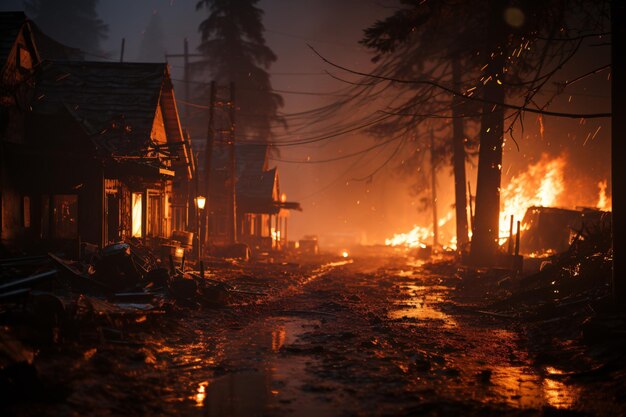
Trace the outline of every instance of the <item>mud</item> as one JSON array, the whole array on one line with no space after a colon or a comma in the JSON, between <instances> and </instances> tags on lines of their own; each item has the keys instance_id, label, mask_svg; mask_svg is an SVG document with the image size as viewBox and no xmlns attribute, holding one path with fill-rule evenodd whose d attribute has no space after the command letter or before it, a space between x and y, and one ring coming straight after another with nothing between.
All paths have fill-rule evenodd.
<instances>
[{"instance_id":1,"label":"mud","mask_svg":"<svg viewBox=\"0 0 626 417\"><path fill-rule=\"evenodd\" d=\"M60 392L47 402L25 401L12 406L7 415L94 416L128 415L245 416L351 416L424 415L443 416L472 415L626 415L626 403L619 394L624 381L622 372L572 378L572 370L594 365L574 358L587 352L576 338L548 344L538 339L539 330L526 324L473 313L465 308L469 302L456 294L457 279L451 274L433 271L404 259L366 259L330 263L306 270L279 265L230 273L229 279L247 283L251 291L265 294L233 300L223 308L182 309L168 314L157 323L134 330L125 343L76 341L39 353L35 364L48 385L58 387ZM554 345L568 352L556 360Z\"/></svg>"}]
</instances>

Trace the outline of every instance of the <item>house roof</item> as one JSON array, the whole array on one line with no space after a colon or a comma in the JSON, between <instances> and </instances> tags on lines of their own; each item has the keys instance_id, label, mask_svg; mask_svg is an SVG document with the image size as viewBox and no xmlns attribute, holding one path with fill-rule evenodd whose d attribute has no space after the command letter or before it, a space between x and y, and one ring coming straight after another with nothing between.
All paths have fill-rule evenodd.
<instances>
[{"instance_id":1,"label":"house roof","mask_svg":"<svg viewBox=\"0 0 626 417\"><path fill-rule=\"evenodd\" d=\"M11 52L21 30L27 25L31 39L35 46L36 52L41 59L72 60L84 60L84 53L78 49L69 47L58 42L41 31L37 25L33 22L21 11L13 12L0 12L0 68L4 66Z\"/></svg>"},{"instance_id":2,"label":"house roof","mask_svg":"<svg viewBox=\"0 0 626 417\"><path fill-rule=\"evenodd\" d=\"M277 168L240 177L237 183L237 189L238 197L259 200L265 200L272 201L274 196L273 192L278 179L277 172Z\"/></svg>"},{"instance_id":3,"label":"house roof","mask_svg":"<svg viewBox=\"0 0 626 417\"><path fill-rule=\"evenodd\" d=\"M26 22L26 15L22 12L0 12L0 68L4 67L6 62L18 36L23 24Z\"/></svg>"},{"instance_id":4,"label":"house roof","mask_svg":"<svg viewBox=\"0 0 626 417\"><path fill-rule=\"evenodd\" d=\"M275 204L274 191L278 184L278 178L277 169L274 168L270 170L254 173L240 177L237 183L237 203L241 210L245 212L258 213L276 213L278 210Z\"/></svg>"},{"instance_id":5,"label":"house roof","mask_svg":"<svg viewBox=\"0 0 626 417\"><path fill-rule=\"evenodd\" d=\"M236 143L235 148L236 167L238 178L250 174L257 174L268 169L268 146L264 145L240 143ZM228 169L229 165L229 146L214 145L212 152L212 170ZM204 160L200 156L199 167L204 171Z\"/></svg>"},{"instance_id":6,"label":"house roof","mask_svg":"<svg viewBox=\"0 0 626 417\"><path fill-rule=\"evenodd\" d=\"M108 151L125 155L139 154L149 146L151 132L163 87L169 77L166 64L144 63L72 62L48 62L43 63L43 69L40 74L32 106L35 113L45 115L54 115L66 111L70 112L88 134L93 135L95 142Z\"/></svg>"}]
</instances>

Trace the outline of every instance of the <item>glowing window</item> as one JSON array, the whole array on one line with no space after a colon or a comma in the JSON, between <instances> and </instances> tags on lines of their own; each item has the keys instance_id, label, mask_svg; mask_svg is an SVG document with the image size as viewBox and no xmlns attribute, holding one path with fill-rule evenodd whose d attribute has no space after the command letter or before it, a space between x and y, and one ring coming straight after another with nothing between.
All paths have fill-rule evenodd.
<instances>
[{"instance_id":1,"label":"glowing window","mask_svg":"<svg viewBox=\"0 0 626 417\"><path fill-rule=\"evenodd\" d=\"M142 193L132 193L132 237L142 237Z\"/></svg>"}]
</instances>

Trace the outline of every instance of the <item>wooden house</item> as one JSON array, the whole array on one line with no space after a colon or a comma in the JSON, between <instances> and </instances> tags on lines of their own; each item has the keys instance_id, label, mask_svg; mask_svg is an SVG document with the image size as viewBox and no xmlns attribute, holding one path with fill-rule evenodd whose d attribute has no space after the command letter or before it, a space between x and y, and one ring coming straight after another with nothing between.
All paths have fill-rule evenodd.
<instances>
[{"instance_id":1,"label":"wooden house","mask_svg":"<svg viewBox=\"0 0 626 417\"><path fill-rule=\"evenodd\" d=\"M269 149L267 145L238 143L235 148L237 178L236 183L236 217L237 242L248 245L253 253L258 252L284 249L287 241L289 210L301 210L299 203L287 202L280 188L278 168L269 168ZM229 184L230 174L227 146L216 146L213 151L210 194L207 205L209 216L208 242L210 246L224 246L234 243L229 233L231 219L229 201L231 197Z\"/></svg>"},{"instance_id":2,"label":"wooden house","mask_svg":"<svg viewBox=\"0 0 626 417\"><path fill-rule=\"evenodd\" d=\"M18 231L3 233L3 242L15 241L32 242L44 247L65 248L68 253L75 253L82 241L101 246L124 239L134 237L157 243L163 238L168 238L173 230L186 230L191 192L190 183L194 169L189 140L185 136L181 127L167 64L46 61L36 71L35 84L26 117L23 143L13 149L6 171L20 201L21 210L10 210L13 216L12 225L21 225Z\"/></svg>"},{"instance_id":3,"label":"wooden house","mask_svg":"<svg viewBox=\"0 0 626 417\"><path fill-rule=\"evenodd\" d=\"M35 24L27 18L23 12L0 12L0 240L2 246L20 241L27 237L30 225L24 214L30 210L30 201L24 198L18 189L19 185L13 182L14 175L8 170L14 161L14 152L25 145L25 127L36 80L36 72L44 59L82 60L83 56L79 50L67 47L55 41L41 32Z\"/></svg>"}]
</instances>

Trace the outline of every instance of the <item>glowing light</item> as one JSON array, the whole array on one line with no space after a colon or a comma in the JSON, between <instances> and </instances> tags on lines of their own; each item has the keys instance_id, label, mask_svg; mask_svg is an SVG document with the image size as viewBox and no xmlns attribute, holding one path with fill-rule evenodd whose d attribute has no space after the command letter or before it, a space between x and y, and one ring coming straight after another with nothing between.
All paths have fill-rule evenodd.
<instances>
[{"instance_id":1,"label":"glowing light","mask_svg":"<svg viewBox=\"0 0 626 417\"><path fill-rule=\"evenodd\" d=\"M394 247L403 246L409 248L426 248L427 246L426 242L431 241L434 234L432 228L433 227L423 227L415 225L412 230L406 233L402 233L396 234L391 238L385 240L385 245ZM443 227L454 218L454 211L450 211L438 220L438 227L441 228ZM450 239L448 244L443 245L444 249L451 248L456 250L456 237L450 238Z\"/></svg>"},{"instance_id":2,"label":"glowing light","mask_svg":"<svg viewBox=\"0 0 626 417\"><path fill-rule=\"evenodd\" d=\"M287 195L284 193L282 193L280 197L280 201L284 203L285 202L287 201Z\"/></svg>"},{"instance_id":3,"label":"glowing light","mask_svg":"<svg viewBox=\"0 0 626 417\"><path fill-rule=\"evenodd\" d=\"M515 28L519 28L523 26L525 21L525 16L524 12L520 9L516 7L508 7L504 13L504 19L506 23Z\"/></svg>"},{"instance_id":4,"label":"glowing light","mask_svg":"<svg viewBox=\"0 0 626 417\"><path fill-rule=\"evenodd\" d=\"M420 246L425 241L429 240L432 236L432 229L418 226L415 226L412 230L407 233L403 233L395 234L392 238L384 240L387 246L403 246L411 248L416 248Z\"/></svg>"},{"instance_id":5,"label":"glowing light","mask_svg":"<svg viewBox=\"0 0 626 417\"><path fill-rule=\"evenodd\" d=\"M539 162L530 166L527 171L520 174L510 180L507 186L502 189L501 194L500 231L501 244L508 237L510 224L509 219L512 214L516 221L522 221L527 208L534 206L540 206L547 207L556 205L559 197L564 192L564 169L566 161L563 156L551 159L544 154ZM522 224L520 230L525 230L526 225Z\"/></svg>"},{"instance_id":6,"label":"glowing light","mask_svg":"<svg viewBox=\"0 0 626 417\"><path fill-rule=\"evenodd\" d=\"M598 201L596 205L597 208L604 211L612 211L612 199L606 195L607 185L607 181L603 180L598 183L599 192L598 197Z\"/></svg>"},{"instance_id":7,"label":"glowing light","mask_svg":"<svg viewBox=\"0 0 626 417\"><path fill-rule=\"evenodd\" d=\"M208 385L208 381L204 381L199 384L197 390L195 397L196 406L199 407L203 407L204 405L204 401L206 397L206 388Z\"/></svg>"},{"instance_id":8,"label":"glowing light","mask_svg":"<svg viewBox=\"0 0 626 417\"><path fill-rule=\"evenodd\" d=\"M204 209L206 202L206 198L203 196L197 196L195 200L197 206L200 210Z\"/></svg>"},{"instance_id":9,"label":"glowing light","mask_svg":"<svg viewBox=\"0 0 626 417\"><path fill-rule=\"evenodd\" d=\"M142 237L142 193L132 193L132 237Z\"/></svg>"},{"instance_id":10,"label":"glowing light","mask_svg":"<svg viewBox=\"0 0 626 417\"><path fill-rule=\"evenodd\" d=\"M349 253L347 251L343 251L341 255L343 258L347 258L349 257Z\"/></svg>"}]
</instances>

